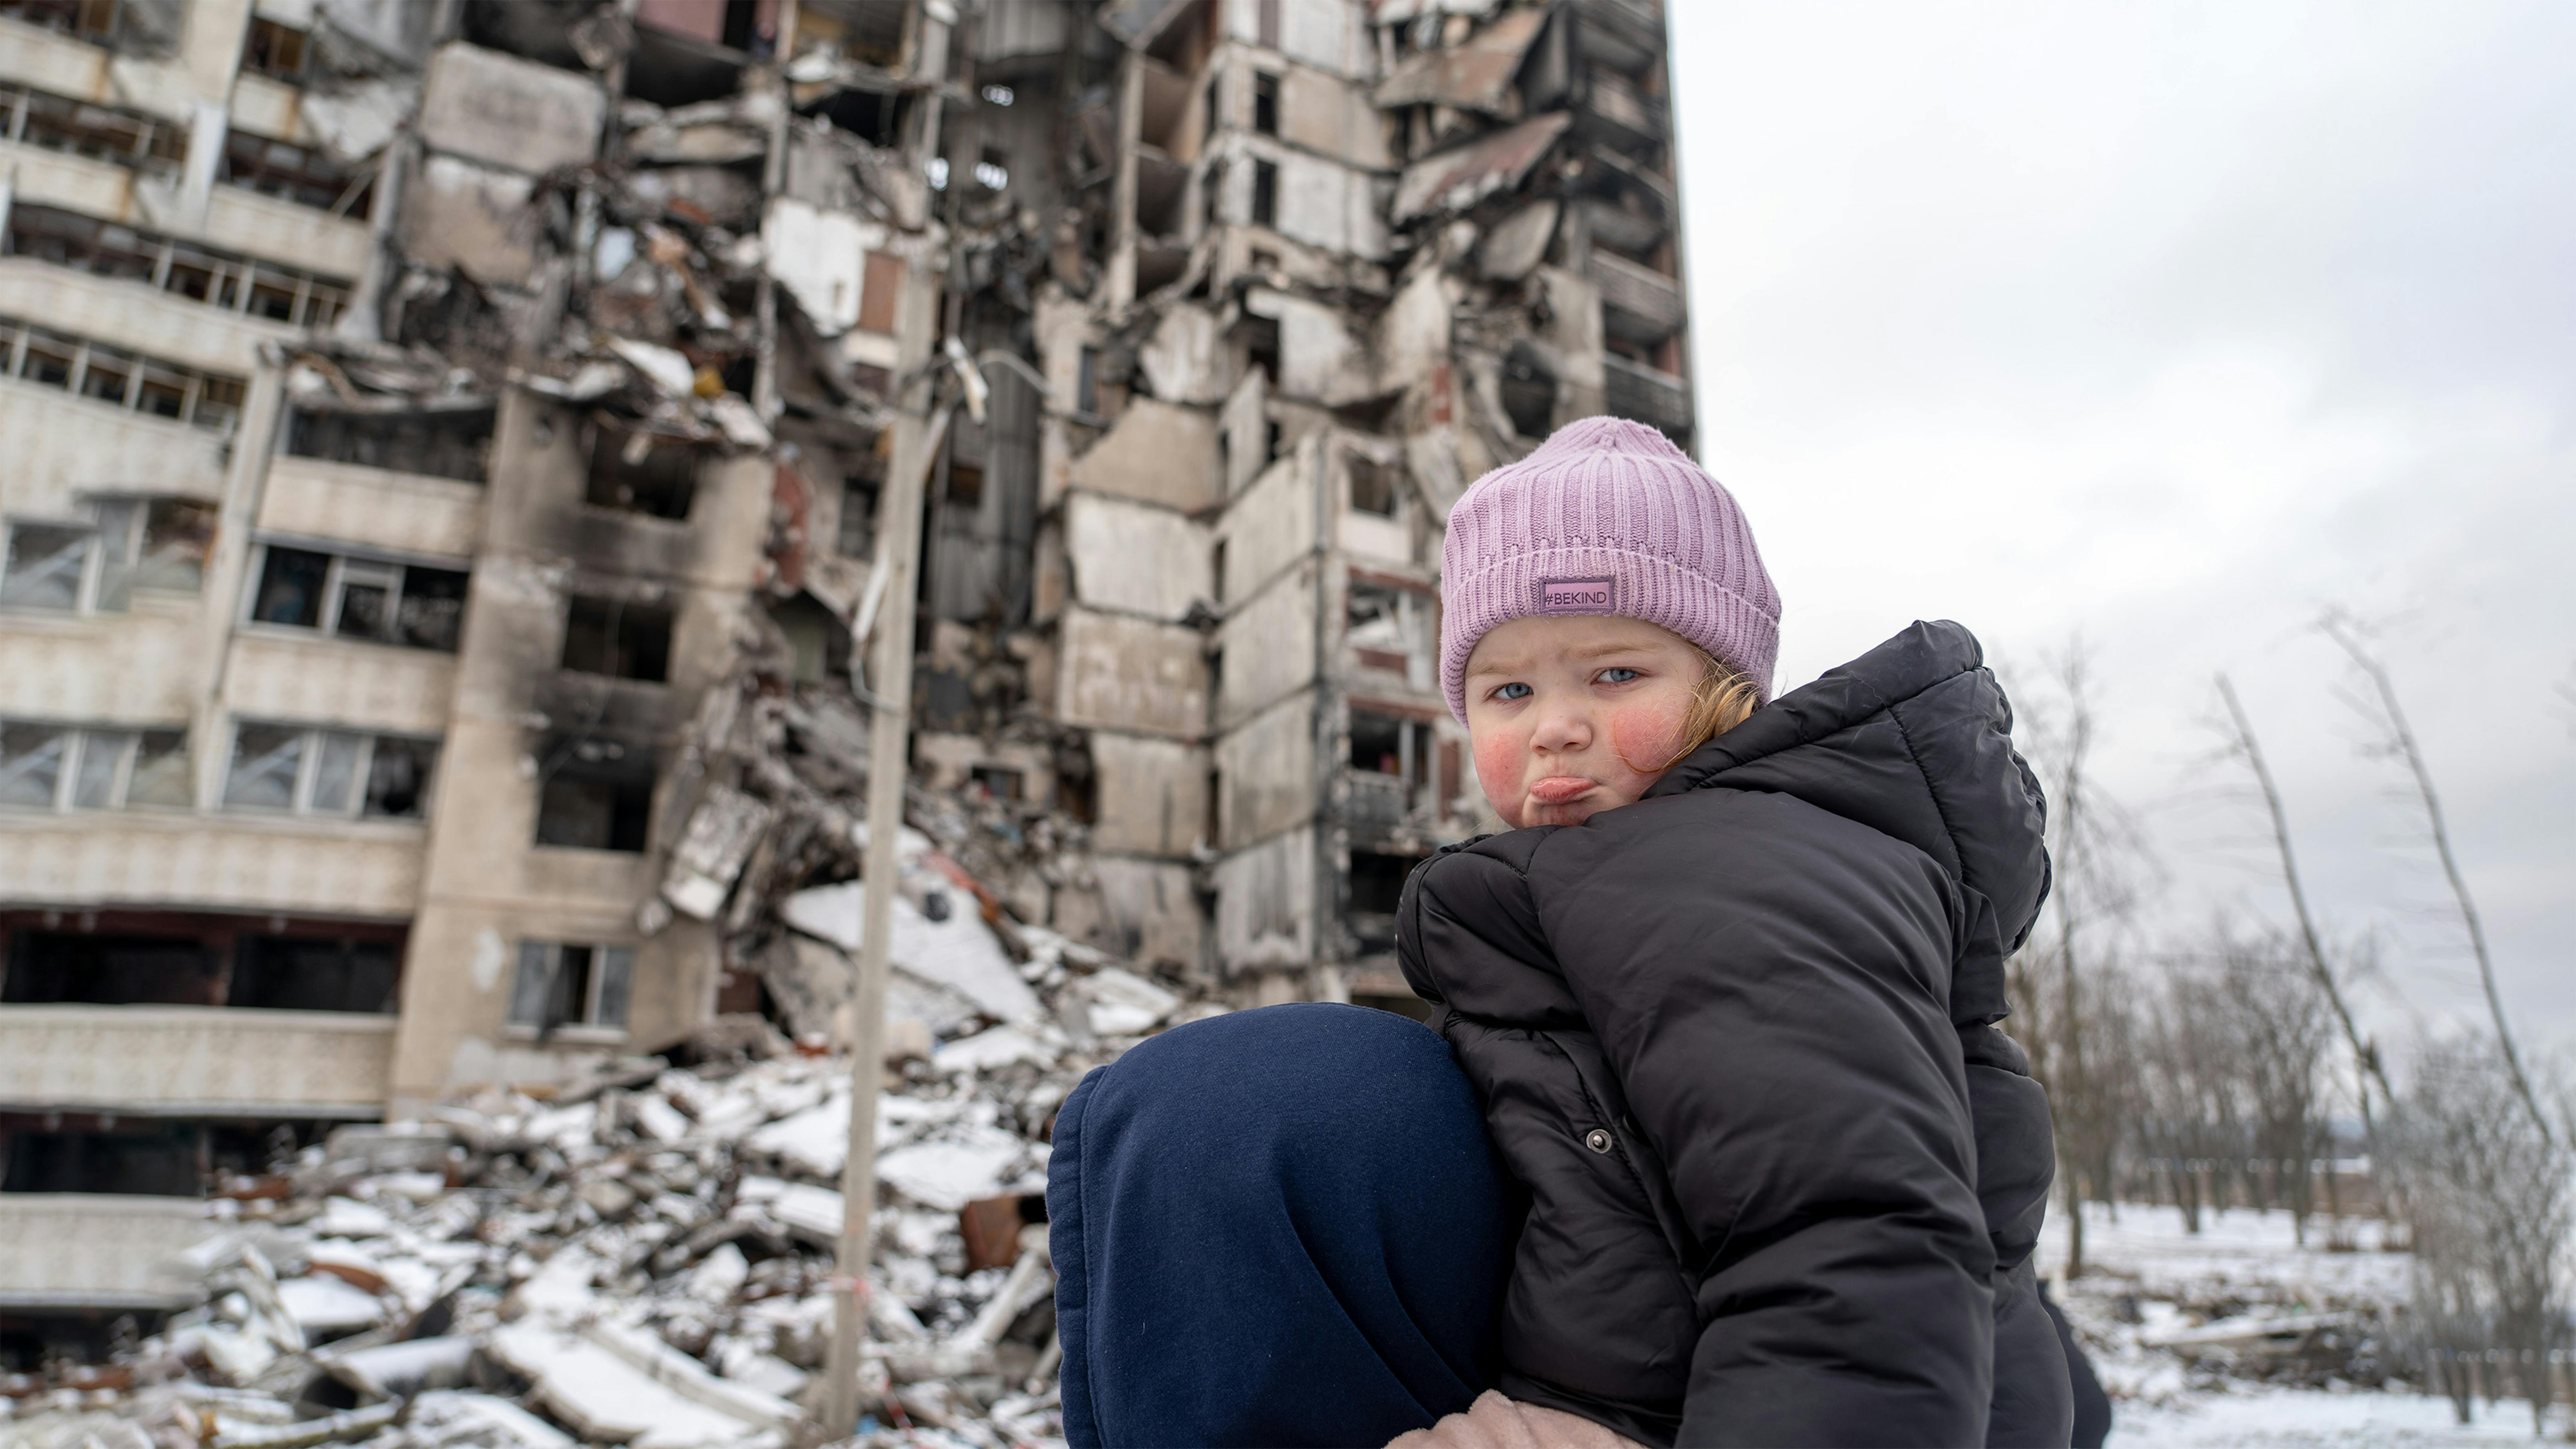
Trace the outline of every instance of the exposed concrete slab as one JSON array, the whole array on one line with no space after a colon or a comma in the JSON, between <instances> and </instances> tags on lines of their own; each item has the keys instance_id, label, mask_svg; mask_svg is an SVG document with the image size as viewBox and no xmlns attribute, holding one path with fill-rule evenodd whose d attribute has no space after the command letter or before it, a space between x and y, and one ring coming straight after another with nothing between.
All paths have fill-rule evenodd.
<instances>
[{"instance_id":1,"label":"exposed concrete slab","mask_svg":"<svg viewBox=\"0 0 2576 1449\"><path fill-rule=\"evenodd\" d=\"M1208 673L1200 635L1192 629L1099 612L1077 606L1067 609L1061 621L1057 716L1063 722L1080 726L1130 729L1184 738L1201 736L1207 725Z\"/></svg>"},{"instance_id":2,"label":"exposed concrete slab","mask_svg":"<svg viewBox=\"0 0 2576 1449\"><path fill-rule=\"evenodd\" d=\"M1316 564L1310 560L1278 575L1254 597L1231 606L1217 641L1225 656L1217 718L1223 729L1313 681L1316 671Z\"/></svg>"},{"instance_id":3,"label":"exposed concrete slab","mask_svg":"<svg viewBox=\"0 0 2576 1449\"><path fill-rule=\"evenodd\" d=\"M1303 690L1285 698L1220 737L1213 751L1221 787L1218 849L1235 850L1312 820L1317 804L1314 695Z\"/></svg>"},{"instance_id":4,"label":"exposed concrete slab","mask_svg":"<svg viewBox=\"0 0 2576 1449\"><path fill-rule=\"evenodd\" d=\"M530 282L539 259L539 216L529 204L535 190L531 177L444 155L431 155L415 178L404 201L404 242L413 258L431 267L459 266L480 283L521 288Z\"/></svg>"},{"instance_id":5,"label":"exposed concrete slab","mask_svg":"<svg viewBox=\"0 0 2576 1449\"><path fill-rule=\"evenodd\" d=\"M1094 848L1105 852L1186 859L1205 840L1209 758L1205 749L1172 740L1142 737L1102 730L1091 735L1090 749L1096 775L1098 807L1093 829Z\"/></svg>"},{"instance_id":6,"label":"exposed concrete slab","mask_svg":"<svg viewBox=\"0 0 2576 1449\"><path fill-rule=\"evenodd\" d=\"M1069 481L1072 487L1148 501L1191 512L1216 502L1217 453L1215 416L1208 412L1154 399L1139 398L1132 401L1111 428L1094 446L1072 461Z\"/></svg>"},{"instance_id":7,"label":"exposed concrete slab","mask_svg":"<svg viewBox=\"0 0 2576 1449\"><path fill-rule=\"evenodd\" d=\"M1216 956L1221 967L1229 976L1269 969L1303 966L1316 959L1315 927L1318 874L1315 837L1311 828L1297 828L1228 857L1215 867L1218 888Z\"/></svg>"},{"instance_id":8,"label":"exposed concrete slab","mask_svg":"<svg viewBox=\"0 0 2576 1449\"><path fill-rule=\"evenodd\" d=\"M539 173L592 160L596 156L607 100L598 83L587 76L456 41L440 48L429 60L417 124L421 137L437 151L523 172Z\"/></svg>"},{"instance_id":9,"label":"exposed concrete slab","mask_svg":"<svg viewBox=\"0 0 2576 1449\"><path fill-rule=\"evenodd\" d=\"M1170 509L1078 491L1066 500L1065 536L1077 601L1090 607L1145 615L1178 623L1195 604L1214 600L1210 529Z\"/></svg>"}]
</instances>

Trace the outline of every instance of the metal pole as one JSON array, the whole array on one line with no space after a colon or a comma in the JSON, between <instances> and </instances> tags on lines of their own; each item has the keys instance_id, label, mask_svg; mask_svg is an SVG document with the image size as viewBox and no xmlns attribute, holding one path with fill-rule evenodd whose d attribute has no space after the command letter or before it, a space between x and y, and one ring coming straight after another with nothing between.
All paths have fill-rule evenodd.
<instances>
[{"instance_id":1,"label":"metal pole","mask_svg":"<svg viewBox=\"0 0 2576 1449\"><path fill-rule=\"evenodd\" d=\"M864 916L851 1045L851 1101L842 1189L845 1217L837 1249L834 1284L835 1322L827 1370L824 1428L836 1438L850 1433L857 1417L860 1346L865 1324L865 1275L871 1257L876 1113L883 1068L884 1007L905 777L915 624L916 579L925 475L943 443L951 411L943 408L932 420L902 411L893 426L893 458L879 514L886 578L876 624L864 878ZM928 333L929 307L908 307L904 325Z\"/></svg>"}]
</instances>

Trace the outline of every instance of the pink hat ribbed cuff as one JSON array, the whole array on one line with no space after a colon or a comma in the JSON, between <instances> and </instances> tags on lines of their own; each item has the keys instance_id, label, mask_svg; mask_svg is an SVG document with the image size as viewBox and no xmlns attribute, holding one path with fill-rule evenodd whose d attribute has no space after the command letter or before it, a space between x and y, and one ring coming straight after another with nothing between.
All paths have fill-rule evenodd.
<instances>
[{"instance_id":1,"label":"pink hat ribbed cuff","mask_svg":"<svg viewBox=\"0 0 2576 1449\"><path fill-rule=\"evenodd\" d=\"M1664 626L1750 679L1765 702L1770 696L1777 649L1779 599L1734 498L1658 431L1629 421L1595 417L1568 425L1525 459L1479 478L1452 511L1444 544L1441 679L1454 714L1465 719L1464 674L1468 659L1484 634L1508 620L1543 613L1611 613ZM1573 593L1584 582L1608 580L1611 597L1604 601Z\"/></svg>"}]
</instances>

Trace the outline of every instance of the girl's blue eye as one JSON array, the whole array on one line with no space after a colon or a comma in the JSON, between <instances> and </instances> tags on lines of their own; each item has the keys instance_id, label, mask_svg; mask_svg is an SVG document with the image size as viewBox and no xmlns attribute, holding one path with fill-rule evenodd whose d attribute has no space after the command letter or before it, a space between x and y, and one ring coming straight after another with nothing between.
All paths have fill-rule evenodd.
<instances>
[{"instance_id":1,"label":"girl's blue eye","mask_svg":"<svg viewBox=\"0 0 2576 1449\"><path fill-rule=\"evenodd\" d=\"M1601 682L1612 684L1624 683L1639 677L1639 671L1621 667L1614 667L1603 671L1600 677Z\"/></svg>"},{"instance_id":2,"label":"girl's blue eye","mask_svg":"<svg viewBox=\"0 0 2576 1449\"><path fill-rule=\"evenodd\" d=\"M1493 693L1493 697L1503 700L1516 700L1528 697L1533 691L1526 683L1514 682L1498 687Z\"/></svg>"}]
</instances>

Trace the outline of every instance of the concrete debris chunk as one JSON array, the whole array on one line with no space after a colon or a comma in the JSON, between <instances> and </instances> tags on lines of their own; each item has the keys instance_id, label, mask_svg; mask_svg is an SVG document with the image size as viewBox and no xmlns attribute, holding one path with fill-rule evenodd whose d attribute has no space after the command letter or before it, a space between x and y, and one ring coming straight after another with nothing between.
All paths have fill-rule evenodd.
<instances>
[{"instance_id":1,"label":"concrete debris chunk","mask_svg":"<svg viewBox=\"0 0 2576 1449\"><path fill-rule=\"evenodd\" d=\"M990 1016L1005 1022L1030 1021L1042 1014L1037 997L1021 979L991 928L972 912L951 910L945 920L933 921L900 894L894 901L892 957L896 967L926 982L956 991ZM788 898L781 913L790 926L853 954L860 950L864 929L865 883L857 882L809 888Z\"/></svg>"},{"instance_id":2,"label":"concrete debris chunk","mask_svg":"<svg viewBox=\"0 0 2576 1449\"><path fill-rule=\"evenodd\" d=\"M1119 968L1104 968L1087 977L1080 986L1087 1003L1086 1017L1092 1032L1102 1037L1140 1035L1163 1023L1182 1003L1180 995Z\"/></svg>"},{"instance_id":3,"label":"concrete debris chunk","mask_svg":"<svg viewBox=\"0 0 2576 1449\"><path fill-rule=\"evenodd\" d=\"M488 1349L495 1359L535 1384L535 1397L581 1437L589 1442L623 1442L637 1449L699 1449L704 1446L744 1444L757 1432L751 1422L683 1395L609 1348L571 1331L534 1322L503 1326L490 1334Z\"/></svg>"}]
</instances>

